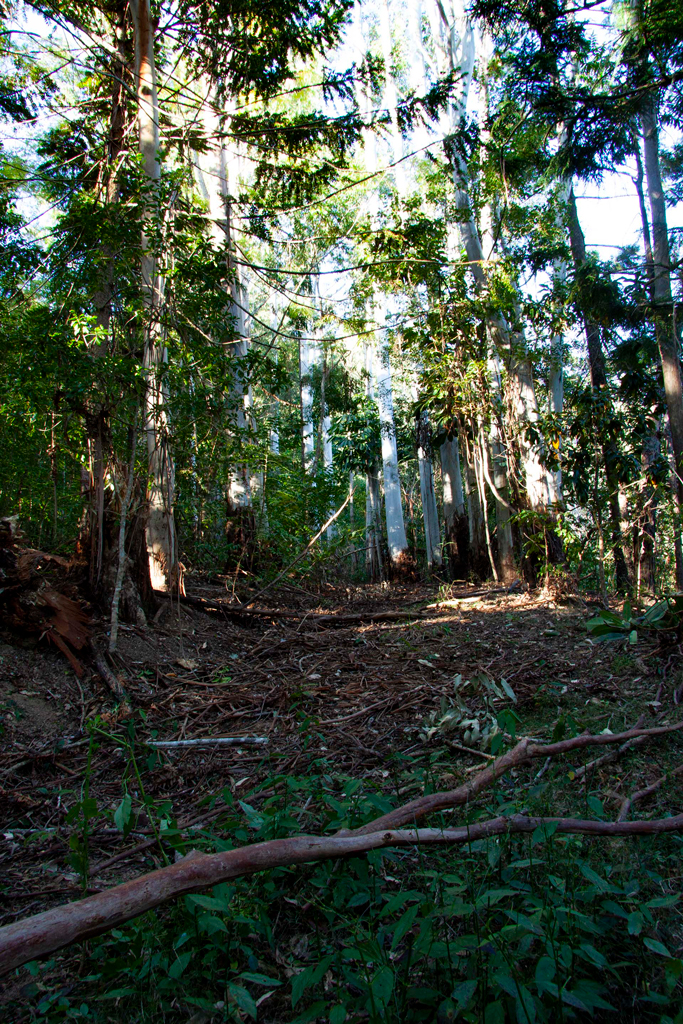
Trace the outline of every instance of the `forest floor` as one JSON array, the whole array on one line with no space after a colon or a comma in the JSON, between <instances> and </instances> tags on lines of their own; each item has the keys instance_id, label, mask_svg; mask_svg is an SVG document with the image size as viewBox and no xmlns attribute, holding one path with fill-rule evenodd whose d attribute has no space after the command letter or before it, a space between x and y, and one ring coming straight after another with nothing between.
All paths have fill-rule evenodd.
<instances>
[{"instance_id":1,"label":"forest floor","mask_svg":"<svg viewBox=\"0 0 683 1024\"><path fill-rule=\"evenodd\" d=\"M683 681L680 650L642 641L635 647L591 641L584 625L594 610L582 600L506 591L495 587L449 589L430 585L281 586L244 613L232 602L231 581L195 579L187 589L205 607L164 602L149 629L122 625L116 662L129 700L117 703L94 670L80 680L57 651L0 635L0 708L3 733L0 757L0 925L99 890L160 865L171 849L219 832L228 792L250 818L264 802L290 793L282 781L327 774L352 779L398 803L419 795L420 785L449 789L470 777L491 759L457 723L463 714L454 689L482 728L503 706L514 707L499 685L503 678L514 693L518 733L548 739L581 730L619 732L640 720L648 725L673 722L683 715L677 706ZM616 817L622 799L680 763L683 744L679 734L647 744L645 757L634 754L600 770L587 789L601 791L609 819ZM144 740L263 736L265 746L208 746L152 752ZM586 795L565 760L557 777L554 813L583 811ZM665 786L648 804L647 814L681 813L683 797L675 785ZM6 981L0 1003L17 1000L29 976L23 973ZM451 731L433 727L450 709ZM131 794L132 810L121 811L122 791ZM307 804L302 803L294 815L305 824Z\"/></svg>"}]
</instances>

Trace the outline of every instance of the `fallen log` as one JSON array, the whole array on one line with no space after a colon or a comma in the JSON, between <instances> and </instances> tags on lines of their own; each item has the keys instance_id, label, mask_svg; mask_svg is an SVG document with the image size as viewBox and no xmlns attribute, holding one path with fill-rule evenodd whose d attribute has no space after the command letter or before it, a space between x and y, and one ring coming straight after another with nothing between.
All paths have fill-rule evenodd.
<instances>
[{"instance_id":1,"label":"fallen log","mask_svg":"<svg viewBox=\"0 0 683 1024\"><path fill-rule=\"evenodd\" d=\"M419 619L425 617L417 610L345 613L308 613L304 611L294 611L283 609L255 608L240 606L217 599L204 598L187 595L172 595L162 592L155 592L155 597L198 608L207 613L220 614L235 620L257 617L312 622L318 624L346 624L381 621L399 621L407 619Z\"/></svg>"},{"instance_id":2,"label":"fallen log","mask_svg":"<svg viewBox=\"0 0 683 1024\"><path fill-rule=\"evenodd\" d=\"M176 863L82 899L0 928L0 976L28 962L53 953L75 942L95 937L176 897L203 890L233 878L275 868L358 854L382 847L439 844L467 844L481 838L509 833L531 832L546 825L553 825L556 832L600 836L618 836L631 837L683 831L683 814L674 817L648 821L614 822L559 818L534 818L516 815L449 829L421 829L387 830L344 836L302 836L273 840L217 854L190 854Z\"/></svg>"}]
</instances>

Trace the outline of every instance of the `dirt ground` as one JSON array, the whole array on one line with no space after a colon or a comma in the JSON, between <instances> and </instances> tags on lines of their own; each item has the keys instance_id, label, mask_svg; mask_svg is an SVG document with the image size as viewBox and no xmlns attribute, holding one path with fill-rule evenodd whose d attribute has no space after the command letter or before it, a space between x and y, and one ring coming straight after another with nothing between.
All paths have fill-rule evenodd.
<instances>
[{"instance_id":1,"label":"dirt ground","mask_svg":"<svg viewBox=\"0 0 683 1024\"><path fill-rule=\"evenodd\" d=\"M92 667L80 680L59 652L37 643L21 645L8 634L0 636L0 803L0 925L83 894L69 857L69 810L82 796L85 779L98 806L114 809L121 800L122 753L113 743L90 747L86 726L94 721L103 732L135 728L136 741L228 736L264 736L266 746L208 747L164 752L144 778L148 798L169 801L169 814L188 838L217 814L204 806L205 798L227 787L256 806L264 779L313 773L322 755L342 775L382 781L388 756L398 751L428 758L441 749L437 780L447 787L488 762L485 751L466 751L460 735L425 737L423 726L454 704L454 680L484 676L499 684L503 677L515 693L520 733L550 737L557 722L571 713L580 729L621 731L641 719L648 724L677 719L681 668L679 648L663 651L654 642L633 648L592 642L584 624L594 610L576 598L564 602L545 595L480 589L447 601L432 586L283 587L258 602L257 609L272 608L273 614L236 615L218 603L229 598L225 584L195 581L188 591L215 611L167 602L147 629L122 625L116 664L129 700L120 706ZM152 828L142 815L125 839L109 817L93 821L90 837L90 891L97 891L161 863ZM621 772L613 787L615 799L660 776L666 754L653 744L648 760ZM683 810L683 796L667 793L667 807L673 814Z\"/></svg>"}]
</instances>

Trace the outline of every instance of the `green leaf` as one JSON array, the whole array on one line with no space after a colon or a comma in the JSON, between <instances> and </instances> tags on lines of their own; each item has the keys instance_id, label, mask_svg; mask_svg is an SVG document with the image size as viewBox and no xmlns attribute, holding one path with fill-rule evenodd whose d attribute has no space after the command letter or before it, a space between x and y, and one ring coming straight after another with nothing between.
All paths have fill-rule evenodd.
<instances>
[{"instance_id":1,"label":"green leaf","mask_svg":"<svg viewBox=\"0 0 683 1024\"><path fill-rule=\"evenodd\" d=\"M645 946L653 952L664 957L671 959L671 955L667 948L659 941L646 936L643 941L644 941Z\"/></svg>"},{"instance_id":2,"label":"green leaf","mask_svg":"<svg viewBox=\"0 0 683 1024\"><path fill-rule=\"evenodd\" d=\"M333 1006L330 1012L329 1019L329 1024L344 1024L347 1018L347 1011L345 1005L342 1004L338 1004Z\"/></svg>"},{"instance_id":3,"label":"green leaf","mask_svg":"<svg viewBox=\"0 0 683 1024\"><path fill-rule=\"evenodd\" d=\"M198 922L199 929L208 935L213 935L219 932L224 934L228 934L228 929L222 918L209 914L202 914Z\"/></svg>"},{"instance_id":4,"label":"green leaf","mask_svg":"<svg viewBox=\"0 0 683 1024\"><path fill-rule=\"evenodd\" d=\"M644 919L642 914L639 910L628 914L627 925L629 935L639 935L643 927Z\"/></svg>"},{"instance_id":5,"label":"green leaf","mask_svg":"<svg viewBox=\"0 0 683 1024\"><path fill-rule=\"evenodd\" d=\"M222 912L227 912L229 901L212 897L200 895L193 895L188 898L193 904L204 909Z\"/></svg>"},{"instance_id":6,"label":"green leaf","mask_svg":"<svg viewBox=\"0 0 683 1024\"><path fill-rule=\"evenodd\" d=\"M586 953L589 959L598 966L604 968L608 967L608 961L594 946L589 943L582 943L580 949Z\"/></svg>"},{"instance_id":7,"label":"green leaf","mask_svg":"<svg viewBox=\"0 0 683 1024\"><path fill-rule=\"evenodd\" d=\"M581 1010L585 1012L589 1012L587 1006L583 1003L581 999L567 989L561 989L561 995L562 1001L568 1005Z\"/></svg>"},{"instance_id":8,"label":"green leaf","mask_svg":"<svg viewBox=\"0 0 683 1024\"><path fill-rule=\"evenodd\" d=\"M132 813L132 799L130 795L126 793L117 808L114 814L114 822L118 830L127 835L128 828L131 821Z\"/></svg>"},{"instance_id":9,"label":"green leaf","mask_svg":"<svg viewBox=\"0 0 683 1024\"><path fill-rule=\"evenodd\" d=\"M257 1009L255 1001L247 990L241 986L229 982L227 987L230 995L241 1009L254 1019L257 1019Z\"/></svg>"},{"instance_id":10,"label":"green leaf","mask_svg":"<svg viewBox=\"0 0 683 1024\"><path fill-rule=\"evenodd\" d=\"M415 904L407 909L398 922L394 931L391 947L392 951L395 950L398 944L412 926L420 908Z\"/></svg>"},{"instance_id":11,"label":"green leaf","mask_svg":"<svg viewBox=\"0 0 683 1024\"><path fill-rule=\"evenodd\" d=\"M535 979L538 986L542 987L553 981L556 971L556 965L554 960L548 956L544 956L539 959L536 968L535 975Z\"/></svg>"},{"instance_id":12,"label":"green leaf","mask_svg":"<svg viewBox=\"0 0 683 1024\"><path fill-rule=\"evenodd\" d=\"M97 802L93 797L86 797L81 804L81 812L84 820L87 821L97 816L98 813Z\"/></svg>"},{"instance_id":13,"label":"green leaf","mask_svg":"<svg viewBox=\"0 0 683 1024\"><path fill-rule=\"evenodd\" d=\"M587 864L583 863L580 865L582 874L602 892L610 891L612 887L591 868Z\"/></svg>"},{"instance_id":14,"label":"green leaf","mask_svg":"<svg viewBox=\"0 0 683 1024\"><path fill-rule=\"evenodd\" d=\"M558 827L558 822L547 822L537 827L532 834L531 842L532 846L549 840L555 833Z\"/></svg>"},{"instance_id":15,"label":"green leaf","mask_svg":"<svg viewBox=\"0 0 683 1024\"><path fill-rule=\"evenodd\" d=\"M519 983L519 991L516 1000L516 1008L517 1024L535 1024L536 1018L536 1004L534 998L531 993L525 985Z\"/></svg>"},{"instance_id":16,"label":"green leaf","mask_svg":"<svg viewBox=\"0 0 683 1024\"><path fill-rule=\"evenodd\" d=\"M324 958L318 964L308 966L301 972L293 977L291 985L292 991L292 1008L296 1005L307 988L315 986L321 979L335 958L331 955Z\"/></svg>"},{"instance_id":17,"label":"green leaf","mask_svg":"<svg viewBox=\"0 0 683 1024\"><path fill-rule=\"evenodd\" d=\"M376 1005L383 1008L387 1006L392 994L395 980L394 971L387 966L383 966L372 980L371 985L372 994Z\"/></svg>"},{"instance_id":18,"label":"green leaf","mask_svg":"<svg viewBox=\"0 0 683 1024\"><path fill-rule=\"evenodd\" d=\"M649 908L670 907L676 905L679 901L681 897L677 894L670 894L672 895L651 899L644 905Z\"/></svg>"},{"instance_id":19,"label":"green leaf","mask_svg":"<svg viewBox=\"0 0 683 1024\"><path fill-rule=\"evenodd\" d=\"M652 624L662 619L669 611L669 606L668 601L660 601L654 605L643 615L642 620L643 623Z\"/></svg>"},{"instance_id":20,"label":"green leaf","mask_svg":"<svg viewBox=\"0 0 683 1024\"><path fill-rule=\"evenodd\" d=\"M503 1005L500 1001L496 1001L486 1006L484 1017L485 1024L505 1024L505 1011Z\"/></svg>"},{"instance_id":21,"label":"green leaf","mask_svg":"<svg viewBox=\"0 0 683 1024\"><path fill-rule=\"evenodd\" d=\"M168 972L169 977L176 979L180 977L188 965L192 957L192 952L188 952L180 955L169 967Z\"/></svg>"},{"instance_id":22,"label":"green leaf","mask_svg":"<svg viewBox=\"0 0 683 1024\"><path fill-rule=\"evenodd\" d=\"M666 983L669 989L673 988L680 978L683 971L683 961L677 958L673 958L666 961L665 970Z\"/></svg>"},{"instance_id":23,"label":"green leaf","mask_svg":"<svg viewBox=\"0 0 683 1024\"><path fill-rule=\"evenodd\" d=\"M326 1012L327 1005L326 1001L321 1000L316 1002L296 1017L290 1024L310 1024L310 1022L315 1020L319 1017L324 1016Z\"/></svg>"},{"instance_id":24,"label":"green leaf","mask_svg":"<svg viewBox=\"0 0 683 1024\"><path fill-rule=\"evenodd\" d=\"M503 972L499 972L494 975L494 979L501 989L509 995L516 998L517 996L517 986L513 978L508 974L504 974Z\"/></svg>"},{"instance_id":25,"label":"green leaf","mask_svg":"<svg viewBox=\"0 0 683 1024\"><path fill-rule=\"evenodd\" d=\"M478 982L476 979L462 982L453 989L452 996L457 1002L460 1010L466 1009L476 991Z\"/></svg>"},{"instance_id":26,"label":"green leaf","mask_svg":"<svg viewBox=\"0 0 683 1024\"><path fill-rule=\"evenodd\" d=\"M267 986L279 986L283 983L278 980L260 973L254 972L244 972L239 975L240 979L260 985Z\"/></svg>"},{"instance_id":27,"label":"green leaf","mask_svg":"<svg viewBox=\"0 0 683 1024\"><path fill-rule=\"evenodd\" d=\"M512 688L505 678L501 678L501 686L505 692L510 698L514 703L517 703L517 698Z\"/></svg>"}]
</instances>

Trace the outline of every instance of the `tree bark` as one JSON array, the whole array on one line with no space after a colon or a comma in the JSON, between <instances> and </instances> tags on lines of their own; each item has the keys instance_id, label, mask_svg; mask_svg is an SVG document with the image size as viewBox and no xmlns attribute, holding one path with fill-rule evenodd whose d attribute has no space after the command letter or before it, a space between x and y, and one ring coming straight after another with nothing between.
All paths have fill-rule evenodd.
<instances>
[{"instance_id":1,"label":"tree bark","mask_svg":"<svg viewBox=\"0 0 683 1024\"><path fill-rule=\"evenodd\" d=\"M683 504L683 388L681 374L679 345L675 330L671 281L671 262L665 199L661 177L659 153L658 118L657 103L651 95L641 113L644 159L651 216L652 238L652 291L655 332L660 356L674 459L674 485L678 498L678 508L674 502L675 514L674 528L680 541L681 531L680 509ZM676 572L678 589L683 591L683 566L677 557Z\"/></svg>"},{"instance_id":2,"label":"tree bark","mask_svg":"<svg viewBox=\"0 0 683 1024\"><path fill-rule=\"evenodd\" d=\"M381 509L380 479L378 467L373 467L366 475L366 496L365 537L366 541L365 554L366 571L371 582L384 579L384 570L382 552Z\"/></svg>"},{"instance_id":3,"label":"tree bark","mask_svg":"<svg viewBox=\"0 0 683 1024\"><path fill-rule=\"evenodd\" d=\"M171 446L166 373L168 354L162 335L160 317L163 298L163 284L149 232L155 215L160 182L159 145L159 117L154 48L154 26L151 15L149 0L131 0L135 37L135 75L138 107L139 145L149 192L144 202L145 208L141 241L141 287L144 321L143 325L144 345L143 363L145 387L144 426L147 444L149 478L147 491L148 515L146 535L151 581L154 589L165 591L174 589L177 584L178 572L174 510L175 470Z\"/></svg>"},{"instance_id":4,"label":"tree bark","mask_svg":"<svg viewBox=\"0 0 683 1024\"><path fill-rule=\"evenodd\" d=\"M466 511L461 468L458 436L455 432L452 439L447 438L441 445L440 451L443 485L445 552L448 561L449 571L452 580L466 580L469 569L469 527Z\"/></svg>"},{"instance_id":5,"label":"tree bark","mask_svg":"<svg viewBox=\"0 0 683 1024\"><path fill-rule=\"evenodd\" d=\"M387 350L373 358L373 365L375 376L375 394L378 406L381 429L381 439L385 510L388 546L391 565L395 571L403 571L409 560L408 545L404 523L394 416L390 357Z\"/></svg>"},{"instance_id":6,"label":"tree bark","mask_svg":"<svg viewBox=\"0 0 683 1024\"><path fill-rule=\"evenodd\" d=\"M429 570L442 565L441 540L435 491L433 469L430 452L431 448L431 431L427 415L424 411L417 419L417 446L418 462L427 564Z\"/></svg>"}]
</instances>

